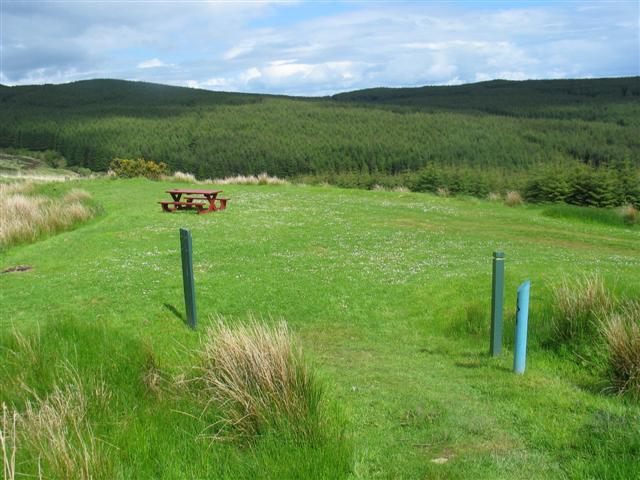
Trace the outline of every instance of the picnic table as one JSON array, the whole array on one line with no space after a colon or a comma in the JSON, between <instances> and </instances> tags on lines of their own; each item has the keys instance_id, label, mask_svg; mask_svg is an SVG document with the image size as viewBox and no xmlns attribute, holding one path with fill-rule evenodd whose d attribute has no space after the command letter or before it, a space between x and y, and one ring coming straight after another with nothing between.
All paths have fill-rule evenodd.
<instances>
[{"instance_id":1,"label":"picnic table","mask_svg":"<svg viewBox=\"0 0 640 480\"><path fill-rule=\"evenodd\" d=\"M160 201L163 211L168 212L174 212L178 210L185 210L196 209L198 214L202 214L225 209L227 204L228 198L217 197L223 190L176 189L165 191L171 195L172 201Z\"/></svg>"}]
</instances>

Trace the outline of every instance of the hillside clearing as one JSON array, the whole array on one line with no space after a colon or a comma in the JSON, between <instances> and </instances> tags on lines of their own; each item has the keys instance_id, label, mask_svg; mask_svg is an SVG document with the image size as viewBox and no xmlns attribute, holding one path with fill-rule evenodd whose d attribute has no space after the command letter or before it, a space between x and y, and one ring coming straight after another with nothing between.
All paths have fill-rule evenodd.
<instances>
[{"instance_id":1,"label":"hillside clearing","mask_svg":"<svg viewBox=\"0 0 640 480\"><path fill-rule=\"evenodd\" d=\"M35 267L30 271L0 275L1 382L0 402L23 404L26 395L19 381L34 382L40 394L54 391L56 373L68 363L88 378L101 378L112 394L103 411L88 413L113 477L189 478L208 475L220 478L295 478L315 472L317 478L630 478L640 471L640 406L627 399L603 394L595 374L571 356L541 348L547 326L542 320L560 279L597 271L619 297L640 298L640 229L545 216L542 207L512 207L471 199L379 191L373 192L317 187L224 185L225 195L231 199L227 211L205 215L165 214L156 203L167 189L187 184L101 179L46 186L60 196L73 187L88 191L105 212L77 229L1 252L0 270L21 264ZM141 380L152 364L164 380L180 374L217 315L237 324L255 317L267 323L286 320L346 421L345 442L333 438L310 450L285 438L262 437L249 449L234 444L197 442L203 427L187 401L168 393L158 397L149 394ZM492 253L495 249L506 252L505 352L498 360L487 357ZM533 282L529 359L524 377L511 374L511 347L516 286L528 277ZM180 227L192 230L200 329L192 333L174 313L183 311L178 234ZM35 341L34 360L19 367L8 361L12 328ZM342 468L347 457L350 474Z\"/></svg>"}]
</instances>

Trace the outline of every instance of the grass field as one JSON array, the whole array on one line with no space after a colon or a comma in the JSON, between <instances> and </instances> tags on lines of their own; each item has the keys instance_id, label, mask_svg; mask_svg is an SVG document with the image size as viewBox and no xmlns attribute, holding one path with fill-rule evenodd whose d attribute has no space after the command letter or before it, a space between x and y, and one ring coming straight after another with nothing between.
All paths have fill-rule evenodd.
<instances>
[{"instance_id":1,"label":"grass field","mask_svg":"<svg viewBox=\"0 0 640 480\"><path fill-rule=\"evenodd\" d=\"M83 188L101 208L102 213L82 226L39 241L1 251L0 270L17 265L33 266L28 272L0 274L1 330L0 402L24 406L27 385L42 396L51 391L56 376L72 370L93 391L106 385L103 404L89 405L87 416L98 439L96 446L110 478L524 478L632 478L640 474L640 406L629 399L601 393L602 384L590 367L567 353L542 348L550 328L545 318L554 288L564 278L597 271L620 297L640 298L640 228L545 216L545 207L514 207L473 199L439 197L416 193L374 192L298 186L223 186L230 201L228 210L207 215L162 213L155 201L165 199L164 190L179 185L146 180L99 180L48 184L41 191L57 197L72 188ZM218 315L237 323L254 316L270 324L284 318L298 338L310 363L317 368L336 418L334 435L302 446L283 434L265 435L250 443L212 442L198 438L206 423L188 398L143 387L151 365L161 382L184 371L206 328ZM505 353L495 360L487 356L492 253L495 249L506 252ZM511 347L517 285L531 278L530 351L525 376L511 374ZM179 317L183 307L178 228L191 229L200 327L191 332ZM26 349L11 333L13 328L33 340ZM38 472L33 460L18 465L29 474Z\"/></svg>"}]
</instances>

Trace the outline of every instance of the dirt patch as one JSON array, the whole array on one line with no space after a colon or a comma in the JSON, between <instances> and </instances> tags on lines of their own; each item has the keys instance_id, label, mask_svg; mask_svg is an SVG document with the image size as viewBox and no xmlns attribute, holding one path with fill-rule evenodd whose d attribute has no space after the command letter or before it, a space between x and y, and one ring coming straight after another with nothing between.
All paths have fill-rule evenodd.
<instances>
[{"instance_id":1,"label":"dirt patch","mask_svg":"<svg viewBox=\"0 0 640 480\"><path fill-rule=\"evenodd\" d=\"M17 272L21 272L28 271L33 269L33 267L28 265L18 265L16 266L7 268L1 271L0 272L1 274Z\"/></svg>"}]
</instances>

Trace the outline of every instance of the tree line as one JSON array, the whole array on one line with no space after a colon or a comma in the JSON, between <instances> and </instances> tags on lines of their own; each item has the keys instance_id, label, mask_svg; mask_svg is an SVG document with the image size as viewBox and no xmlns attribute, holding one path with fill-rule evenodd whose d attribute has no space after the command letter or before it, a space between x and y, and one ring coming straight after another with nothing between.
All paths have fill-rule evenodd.
<instances>
[{"instance_id":1,"label":"tree line","mask_svg":"<svg viewBox=\"0 0 640 480\"><path fill-rule=\"evenodd\" d=\"M0 87L0 146L55 151L64 156L69 166L105 172L114 158L142 158L166 163L169 169L191 172L202 178L266 172L283 177L303 177L353 186L402 182L415 189L447 188L450 192L477 195L490 191L519 190L532 201L560 201L598 205L616 204L633 198L640 168L640 100L629 79L560 82L556 83L501 82L460 90L460 87L437 87L437 95L431 90L410 91L399 99L386 94L380 98L349 97L345 98L301 99L211 92L121 81L90 81L62 86ZM535 102L521 100L528 95L535 97Z\"/></svg>"}]
</instances>

